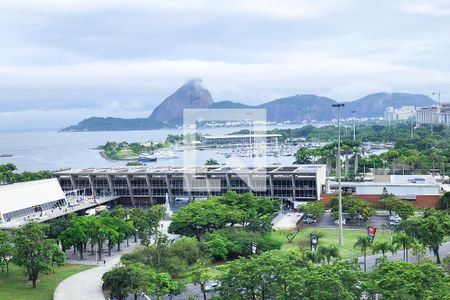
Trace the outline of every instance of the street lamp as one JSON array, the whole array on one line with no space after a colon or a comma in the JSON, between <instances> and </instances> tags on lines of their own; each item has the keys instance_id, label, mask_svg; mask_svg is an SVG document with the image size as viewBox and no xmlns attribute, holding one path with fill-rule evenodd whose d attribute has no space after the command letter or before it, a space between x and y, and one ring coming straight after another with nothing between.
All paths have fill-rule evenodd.
<instances>
[{"instance_id":1,"label":"street lamp","mask_svg":"<svg viewBox=\"0 0 450 300\"><path fill-rule=\"evenodd\" d=\"M341 107L345 107L343 103L339 103L337 104L332 104L332 107L337 107L337 112L338 134L338 144L337 165L338 167L336 171L336 175L338 179L338 199L339 221L339 245L342 246L344 245L343 229L342 214L342 199L341 178L341 165L340 158L341 154L340 147L341 142L340 121L340 111Z\"/></svg>"},{"instance_id":2,"label":"street lamp","mask_svg":"<svg viewBox=\"0 0 450 300\"><path fill-rule=\"evenodd\" d=\"M355 117L356 111L352 111L353 119L353 139L355 142L356 138L356 121Z\"/></svg>"}]
</instances>

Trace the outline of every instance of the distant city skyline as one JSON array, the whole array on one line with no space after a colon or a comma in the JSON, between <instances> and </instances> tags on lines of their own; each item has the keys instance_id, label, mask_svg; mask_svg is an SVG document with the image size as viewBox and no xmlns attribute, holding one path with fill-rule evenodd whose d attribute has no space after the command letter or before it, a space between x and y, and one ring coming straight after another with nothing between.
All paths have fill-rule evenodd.
<instances>
[{"instance_id":1,"label":"distant city skyline","mask_svg":"<svg viewBox=\"0 0 450 300\"><path fill-rule=\"evenodd\" d=\"M124 0L95 1L57 0L28 1L18 0L0 3L0 128L61 128L90 116L143 117L150 115L152 109L190 78L200 77L211 92L215 101L228 100L257 104L277 98L298 94L315 94L343 101L353 100L374 92L400 92L421 93L436 99L431 93L442 90L442 102L450 101L450 61L447 56L450 51L450 2L443 0L418 1L414 0L385 0L373 2L352 0L278 1L274 0L222 1L190 0L156 1Z\"/></svg>"}]
</instances>

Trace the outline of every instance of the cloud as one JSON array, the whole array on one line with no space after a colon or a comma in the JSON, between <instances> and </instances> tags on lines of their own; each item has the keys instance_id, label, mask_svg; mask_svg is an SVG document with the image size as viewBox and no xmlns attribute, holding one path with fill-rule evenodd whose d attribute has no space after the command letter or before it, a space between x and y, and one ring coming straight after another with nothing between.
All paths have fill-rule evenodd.
<instances>
[{"instance_id":1,"label":"cloud","mask_svg":"<svg viewBox=\"0 0 450 300\"><path fill-rule=\"evenodd\" d=\"M397 7L404 12L417 15L442 17L450 15L450 5L449 1L445 0L429 0L425 1L413 0L403 0L396 3Z\"/></svg>"}]
</instances>

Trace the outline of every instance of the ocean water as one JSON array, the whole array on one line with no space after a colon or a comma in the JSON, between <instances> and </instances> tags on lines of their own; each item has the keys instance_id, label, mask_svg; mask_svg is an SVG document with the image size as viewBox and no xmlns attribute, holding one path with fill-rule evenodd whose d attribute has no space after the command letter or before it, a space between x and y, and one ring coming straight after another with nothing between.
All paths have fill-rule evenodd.
<instances>
[{"instance_id":1,"label":"ocean water","mask_svg":"<svg viewBox=\"0 0 450 300\"><path fill-rule=\"evenodd\" d=\"M15 164L20 171L56 170L67 168L102 167L121 167L126 165L126 161L111 161L103 158L95 148L109 141L121 142L157 141L165 140L168 134L182 134L182 130L173 129L169 130L132 131L81 132L59 132L55 130L39 131L0 131L0 154L12 154L12 157L0 157L0 164L9 162ZM196 150L191 154L196 156L196 165L203 165L210 158L216 159L220 164L226 162L225 158L215 150ZM179 152L177 159L161 159L154 163L147 163L148 166L183 166L183 153ZM225 134L248 128L223 128L201 129L197 131L207 134ZM290 165L294 162L294 157L266 157L267 165L278 164ZM238 158L243 165L251 166L253 162L251 158ZM279 129L283 126L275 126ZM291 128L296 127L290 124Z\"/></svg>"}]
</instances>

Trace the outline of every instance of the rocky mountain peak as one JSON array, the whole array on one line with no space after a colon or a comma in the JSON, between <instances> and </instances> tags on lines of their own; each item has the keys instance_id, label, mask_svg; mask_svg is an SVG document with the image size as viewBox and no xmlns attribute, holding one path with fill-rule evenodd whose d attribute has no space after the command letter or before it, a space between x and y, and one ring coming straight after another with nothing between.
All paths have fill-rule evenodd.
<instances>
[{"instance_id":1,"label":"rocky mountain peak","mask_svg":"<svg viewBox=\"0 0 450 300\"><path fill-rule=\"evenodd\" d=\"M169 123L182 123L183 109L188 108L208 108L213 104L213 100L209 91L204 87L200 78L194 78L189 80L182 86L155 108L150 117L151 119Z\"/></svg>"}]
</instances>

